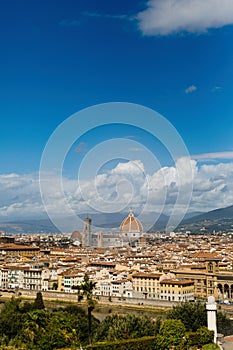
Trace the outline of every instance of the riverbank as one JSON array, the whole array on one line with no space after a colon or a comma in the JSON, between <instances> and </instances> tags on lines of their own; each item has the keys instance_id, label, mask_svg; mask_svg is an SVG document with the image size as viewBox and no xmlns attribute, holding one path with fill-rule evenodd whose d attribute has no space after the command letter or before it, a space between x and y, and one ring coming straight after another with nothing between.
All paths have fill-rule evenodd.
<instances>
[{"instance_id":1,"label":"riverbank","mask_svg":"<svg viewBox=\"0 0 233 350\"><path fill-rule=\"evenodd\" d=\"M142 302L128 303L125 301L119 300L119 298L113 298L110 302L108 298L100 298L93 312L93 316L102 321L106 316L114 314L133 314L143 316L148 316L151 318L157 318L159 317L164 318L168 310L172 308L172 305L166 304L166 307L159 305L144 305ZM54 293L52 294L53 298L51 298L51 295L45 292L43 292L43 297L44 303L46 308L52 309L57 308L64 308L69 305L77 304L77 296L73 293L72 296L68 295L64 299L64 295L60 295ZM13 297L19 297L26 301L30 301L34 300L36 296L36 292L25 291L20 291L20 293L13 293L3 292L0 298L0 301L2 304L9 300ZM78 304L78 305L84 309L86 308L85 301Z\"/></svg>"}]
</instances>

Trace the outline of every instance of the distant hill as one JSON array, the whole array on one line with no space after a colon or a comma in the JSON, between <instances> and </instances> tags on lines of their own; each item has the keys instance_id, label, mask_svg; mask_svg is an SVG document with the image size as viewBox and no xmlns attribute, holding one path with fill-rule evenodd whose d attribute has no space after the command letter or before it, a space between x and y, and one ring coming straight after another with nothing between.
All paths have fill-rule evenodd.
<instances>
[{"instance_id":1,"label":"distant hill","mask_svg":"<svg viewBox=\"0 0 233 350\"><path fill-rule=\"evenodd\" d=\"M54 226L50 219L26 219L24 220L17 220L6 222L0 223L0 231L2 231L8 233L16 234L27 233L59 233L58 229Z\"/></svg>"},{"instance_id":2,"label":"distant hill","mask_svg":"<svg viewBox=\"0 0 233 350\"><path fill-rule=\"evenodd\" d=\"M203 212L189 212L191 213L186 213L183 220L186 220L197 216L203 214Z\"/></svg>"},{"instance_id":3,"label":"distant hill","mask_svg":"<svg viewBox=\"0 0 233 350\"><path fill-rule=\"evenodd\" d=\"M164 231L165 230L168 223L170 217L167 215L161 214L158 220L149 228L148 232ZM191 213L186 213L184 217L185 221L187 219L190 219L198 215L203 214L199 212L189 212Z\"/></svg>"},{"instance_id":4,"label":"distant hill","mask_svg":"<svg viewBox=\"0 0 233 350\"><path fill-rule=\"evenodd\" d=\"M214 210L183 220L179 226L178 225L178 230L182 228L188 230L192 232L197 231L202 231L202 232L206 231L210 232L217 231L233 231L233 205L225 208L221 208Z\"/></svg>"},{"instance_id":5,"label":"distant hill","mask_svg":"<svg viewBox=\"0 0 233 350\"><path fill-rule=\"evenodd\" d=\"M58 228L53 224L51 220L47 217L48 218L32 219L15 219L11 221L5 222L0 223L0 231L3 231L7 233L17 234L24 233L59 233ZM78 216L83 220L87 217L92 218L93 232L99 231L108 232L118 232L121 222L128 216L128 212L122 212L118 213L103 213L81 214ZM147 212L140 215L140 220L142 223L145 231L152 227L155 222L156 222L156 229L159 229L165 226L168 220L167 216L163 214L160 215L158 220L156 221L158 215L158 214L151 212ZM72 218L68 217L60 217L59 219L62 223L64 228L64 232L72 232L76 230L82 231L83 227L81 222L81 227L75 227ZM135 214L136 218L137 216L136 212Z\"/></svg>"},{"instance_id":6,"label":"distant hill","mask_svg":"<svg viewBox=\"0 0 233 350\"><path fill-rule=\"evenodd\" d=\"M193 232L201 232L226 231L233 230L233 206L218 209L205 213L194 212L185 214L185 218L177 228L176 231L183 230L187 230ZM11 221L0 223L0 231L16 234L25 233L59 233L59 231L49 218L34 219L27 219L23 220L17 219ZM83 220L88 216L92 218L93 232L101 231L106 232L118 232L121 223L128 214L128 212L122 212L118 213L103 213L81 214L78 216ZM144 212L139 217L146 232L164 231L170 217L162 213L159 215L153 212ZM71 217L62 217L58 219L61 220L64 228L64 232L82 231L83 227L81 222L81 227L76 227ZM137 213L134 214L137 218Z\"/></svg>"},{"instance_id":7,"label":"distant hill","mask_svg":"<svg viewBox=\"0 0 233 350\"><path fill-rule=\"evenodd\" d=\"M15 234L20 233L60 233L59 229L52 222L48 216L44 218L26 219L15 219L11 221L4 222L0 222L0 231L3 231L7 233L11 233ZM113 230L119 228L120 224L124 218L129 214L127 213L111 213L105 214L99 213L101 214L80 214L79 217L83 221L86 217L92 218L92 224L100 229L107 230L111 229ZM82 222L81 223L80 227L76 227L73 221L73 217L59 217L59 222L62 222L62 227L64 227L64 232L72 232L76 230L82 231L83 227ZM92 229L95 231L95 228Z\"/></svg>"}]
</instances>

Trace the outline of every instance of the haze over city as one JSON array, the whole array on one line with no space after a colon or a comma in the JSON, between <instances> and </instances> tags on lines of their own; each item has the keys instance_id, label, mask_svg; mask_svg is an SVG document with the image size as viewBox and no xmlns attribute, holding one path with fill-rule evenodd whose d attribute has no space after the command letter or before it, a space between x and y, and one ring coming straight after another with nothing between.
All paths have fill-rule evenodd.
<instances>
[{"instance_id":1,"label":"haze over city","mask_svg":"<svg viewBox=\"0 0 233 350\"><path fill-rule=\"evenodd\" d=\"M70 116L86 108L103 103L118 102L141 105L158 112L174 127L184 142L191 158L192 178L187 170L185 153L175 160L163 144L146 130L136 126L110 122L106 125L100 125L82 134L70 147L62 165L63 187L70 206L78 213L86 213L99 208L95 188L108 205L108 212L115 211L114 202L117 198L120 209L128 211L130 207L140 211L147 200L145 188L152 193L147 210L156 211L162 200L165 204L165 212L170 214L179 190L177 168L181 168L183 184L192 182L193 190L188 211L205 211L233 205L233 152L232 141L233 127L232 116L233 110L232 97L233 49L232 45L233 3L227 0L183 1L156 0L146 1L54 1L26 1L9 1L2 4L0 37L2 50L0 70L1 101L0 108L1 117L0 192L0 221L6 221L15 218L38 217L45 213L39 187L40 162L46 144L53 132ZM55 205L50 209L54 214L65 213L64 196L56 189L57 169L51 169L46 176L50 199ZM87 162L89 153L102 145L106 146L94 155L101 165L97 172L92 173L91 162ZM85 160L88 164L80 179L86 196L77 188L77 173ZM101 163L101 157L107 148L109 152L108 159ZM79 118L80 128L84 129L88 120ZM152 153L156 162L152 164L149 157ZM127 148L127 156L123 156L121 150ZM117 140L109 144L104 142ZM181 202L180 211L184 210ZM97 113L96 120L101 119Z\"/></svg>"}]
</instances>

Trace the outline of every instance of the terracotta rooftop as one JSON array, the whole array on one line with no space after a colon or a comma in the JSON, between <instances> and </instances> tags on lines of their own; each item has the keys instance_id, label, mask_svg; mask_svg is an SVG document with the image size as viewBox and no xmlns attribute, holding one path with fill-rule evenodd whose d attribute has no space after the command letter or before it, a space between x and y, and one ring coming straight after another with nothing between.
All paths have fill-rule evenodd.
<instances>
[{"instance_id":1,"label":"terracotta rooftop","mask_svg":"<svg viewBox=\"0 0 233 350\"><path fill-rule=\"evenodd\" d=\"M202 252L197 252L199 253L195 253L191 256L193 256L193 258L211 259L215 259L218 258L218 255L214 253Z\"/></svg>"},{"instance_id":2,"label":"terracotta rooftop","mask_svg":"<svg viewBox=\"0 0 233 350\"><path fill-rule=\"evenodd\" d=\"M41 249L37 246L28 246L24 245L10 244L4 244L0 246L0 249L3 250L8 250L6 251L13 250L39 250Z\"/></svg>"},{"instance_id":3,"label":"terracotta rooftop","mask_svg":"<svg viewBox=\"0 0 233 350\"><path fill-rule=\"evenodd\" d=\"M139 278L158 278L163 274L159 273L148 273L138 272L140 273L136 273L132 275L133 279L134 277Z\"/></svg>"}]
</instances>

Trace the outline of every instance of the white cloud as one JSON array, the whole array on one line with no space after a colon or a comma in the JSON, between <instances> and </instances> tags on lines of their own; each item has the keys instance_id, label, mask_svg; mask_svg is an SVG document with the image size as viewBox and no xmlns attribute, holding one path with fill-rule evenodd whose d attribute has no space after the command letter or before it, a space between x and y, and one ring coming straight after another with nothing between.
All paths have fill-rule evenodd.
<instances>
[{"instance_id":1,"label":"white cloud","mask_svg":"<svg viewBox=\"0 0 233 350\"><path fill-rule=\"evenodd\" d=\"M229 151L225 151L227 152L217 152L207 153L192 155L191 157L194 159L201 161L215 160L224 159L229 159L227 160L233 159L233 152Z\"/></svg>"},{"instance_id":2,"label":"white cloud","mask_svg":"<svg viewBox=\"0 0 233 350\"><path fill-rule=\"evenodd\" d=\"M195 210L199 210L206 211L217 208L225 207L229 206L233 204L233 185L232 181L233 175L233 163L220 163L212 165L203 164L198 170L197 175L194 179L194 187L192 199L192 208L195 208Z\"/></svg>"},{"instance_id":3,"label":"white cloud","mask_svg":"<svg viewBox=\"0 0 233 350\"><path fill-rule=\"evenodd\" d=\"M186 157L177 160L176 166L164 167L155 172L151 175L147 175L142 161L130 161L126 163L120 163L113 169L103 174L99 174L93 180L82 180L79 187L76 180L63 177L63 189L60 188L60 178L54 174L48 174L45 180L46 196L49 199L47 209L55 215L68 215L70 207L76 213L82 213L91 212L90 208L105 211L126 210L130 207L141 209L145 204L147 209L154 211L160 210L165 205L166 212L171 212L177 197L180 184L183 190L179 204L181 212L186 202L186 188L193 182L193 189L190 211L206 211L221 207L233 205L233 163L202 164L198 166L196 160L191 160L193 179L188 170ZM37 216L44 213L45 209L42 202L39 189L39 177L35 174L20 175L16 174L0 175L0 219L8 220L15 217ZM227 155L223 151L220 156ZM213 152L212 156L217 155Z\"/></svg>"},{"instance_id":4,"label":"white cloud","mask_svg":"<svg viewBox=\"0 0 233 350\"><path fill-rule=\"evenodd\" d=\"M128 151L137 152L144 151L144 149L139 147L133 147L128 149L130 150Z\"/></svg>"},{"instance_id":5,"label":"white cloud","mask_svg":"<svg viewBox=\"0 0 233 350\"><path fill-rule=\"evenodd\" d=\"M109 14L105 13L91 12L83 12L83 16L95 17L98 18L115 19L127 19L128 17L127 15L123 14Z\"/></svg>"},{"instance_id":6,"label":"white cloud","mask_svg":"<svg viewBox=\"0 0 233 350\"><path fill-rule=\"evenodd\" d=\"M193 92L197 90L197 87L194 85L193 85L189 86L189 87L185 89L185 93L188 94Z\"/></svg>"},{"instance_id":7,"label":"white cloud","mask_svg":"<svg viewBox=\"0 0 233 350\"><path fill-rule=\"evenodd\" d=\"M211 92L218 92L222 90L223 88L220 86L214 86L211 90Z\"/></svg>"},{"instance_id":8,"label":"white cloud","mask_svg":"<svg viewBox=\"0 0 233 350\"><path fill-rule=\"evenodd\" d=\"M13 216L29 216L37 213L42 211L43 208L39 193L38 180L38 176L34 174L21 175L15 174L0 175L0 218L7 218Z\"/></svg>"},{"instance_id":9,"label":"white cloud","mask_svg":"<svg viewBox=\"0 0 233 350\"><path fill-rule=\"evenodd\" d=\"M138 174L142 174L140 173L145 172L144 165L141 160L136 160L134 161L130 161L126 163L118 163L116 167L109 172L112 174L124 175L137 176Z\"/></svg>"},{"instance_id":10,"label":"white cloud","mask_svg":"<svg viewBox=\"0 0 233 350\"><path fill-rule=\"evenodd\" d=\"M137 18L139 22L139 27L144 35L167 35L180 32L200 33L206 31L211 28L219 28L233 23L233 0L151 0L147 2L147 8L138 14Z\"/></svg>"}]
</instances>

